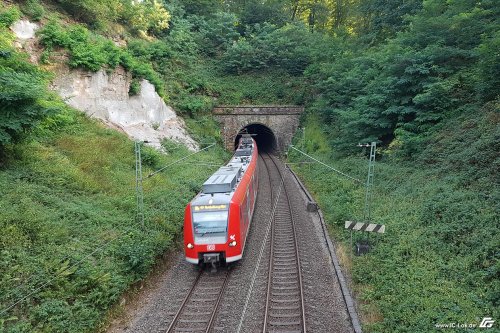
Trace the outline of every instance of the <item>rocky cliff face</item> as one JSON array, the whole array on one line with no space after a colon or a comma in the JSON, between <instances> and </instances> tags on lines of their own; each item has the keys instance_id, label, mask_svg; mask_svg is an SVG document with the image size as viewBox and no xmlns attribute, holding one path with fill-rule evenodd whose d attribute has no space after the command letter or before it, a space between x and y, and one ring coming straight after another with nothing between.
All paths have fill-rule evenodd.
<instances>
[{"instance_id":1,"label":"rocky cliff face","mask_svg":"<svg viewBox=\"0 0 500 333\"><path fill-rule=\"evenodd\" d=\"M132 138L138 140L149 141L151 145L158 147L161 139L167 138L186 145L191 150L196 150L198 147L196 143L187 133L183 122L175 113L172 108L168 107L155 90L154 86L144 79L141 83L141 89L139 94L135 96L128 95L131 80L131 76L119 67L108 75L103 69L95 73L79 70L68 70L59 72L53 83L53 87L68 104L75 108L84 112L90 116L100 119L109 126L123 130Z\"/></svg>"},{"instance_id":2,"label":"rocky cliff face","mask_svg":"<svg viewBox=\"0 0 500 333\"><path fill-rule=\"evenodd\" d=\"M80 70L71 70L62 65L57 67L57 75L51 86L71 106L91 116L99 119L109 126L123 131L134 140L148 141L152 145L159 148L161 139L167 138L186 145L190 150L197 150L199 145L190 137L185 128L184 122L179 118L171 107L167 106L160 96L156 92L154 86L144 79L141 83L141 89L139 94L135 96L128 95L132 76L120 67L109 74L105 71L91 72ZM11 28L18 40L16 44L19 48L22 48L32 56L32 61L36 62L36 51L33 47L36 43L35 31L39 27L28 21L24 20L15 23Z\"/></svg>"}]
</instances>

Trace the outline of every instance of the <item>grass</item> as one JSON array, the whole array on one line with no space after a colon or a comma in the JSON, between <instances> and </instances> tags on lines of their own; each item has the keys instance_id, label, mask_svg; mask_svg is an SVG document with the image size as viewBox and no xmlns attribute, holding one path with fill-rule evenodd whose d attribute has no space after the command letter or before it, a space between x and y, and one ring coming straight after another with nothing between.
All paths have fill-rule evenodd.
<instances>
[{"instance_id":1,"label":"grass","mask_svg":"<svg viewBox=\"0 0 500 333\"><path fill-rule=\"evenodd\" d=\"M172 247L175 239L180 235L184 208L213 170L187 163L168 170L144 181L146 219L144 230L136 221L134 151L133 143L123 135L81 115L75 111L67 110L64 123L48 121L51 125L41 129L32 139L11 147L8 160L0 170L0 229L0 272L0 311L21 300L18 304L0 316L0 332L91 332L99 325L106 312L129 286L142 278L150 271L157 257ZM143 150L144 162L144 174L186 155L188 150L178 145L167 157L146 146ZM192 157L192 161L222 164L228 156L221 148L216 148Z\"/></svg>"},{"instance_id":2,"label":"grass","mask_svg":"<svg viewBox=\"0 0 500 333\"><path fill-rule=\"evenodd\" d=\"M414 164L388 157L379 157L375 169L375 190L372 216L375 223L386 224L386 234L371 234L369 238L373 245L371 253L358 257L345 255L350 250L349 233L344 230L344 221L362 218L364 199L364 188L316 164L306 165L294 164L294 168L305 182L319 203L331 228L331 233L341 251L345 268L352 269L355 290L360 306L364 330L368 332L436 332L435 324L455 322L479 324L484 316L499 317L499 296L498 281L499 261L498 214L495 191L495 166L498 160L494 153L498 146L495 112L484 110L483 114L466 115L448 123ZM305 145L300 134L295 143L329 164L362 180L366 178L367 160L365 156L335 159L333 150L325 151L323 145L327 140L316 118L308 117L305 124L307 128ZM289 157L291 162L306 160L292 151ZM367 237L361 233L354 233L354 241ZM436 154L443 147L448 147L445 154ZM465 137L469 139L466 146L460 144Z\"/></svg>"}]
</instances>

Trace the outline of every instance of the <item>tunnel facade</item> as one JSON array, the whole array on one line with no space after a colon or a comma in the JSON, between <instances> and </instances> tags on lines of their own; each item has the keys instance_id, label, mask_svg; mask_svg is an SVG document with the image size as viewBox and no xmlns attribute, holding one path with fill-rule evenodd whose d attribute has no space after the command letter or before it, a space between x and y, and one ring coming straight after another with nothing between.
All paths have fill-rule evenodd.
<instances>
[{"instance_id":1,"label":"tunnel facade","mask_svg":"<svg viewBox=\"0 0 500 333\"><path fill-rule=\"evenodd\" d=\"M222 106L213 109L213 114L215 118L220 124L225 147L229 150L234 150L238 137L243 133L253 134L260 150L268 151L273 150L279 152L283 152L289 145L299 125L300 116L303 111L303 107L293 106Z\"/></svg>"}]
</instances>

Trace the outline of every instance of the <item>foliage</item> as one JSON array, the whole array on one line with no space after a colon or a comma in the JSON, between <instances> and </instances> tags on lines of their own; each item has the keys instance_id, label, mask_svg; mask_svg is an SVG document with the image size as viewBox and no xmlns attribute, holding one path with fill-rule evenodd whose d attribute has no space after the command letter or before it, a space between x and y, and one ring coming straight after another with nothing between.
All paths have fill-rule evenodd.
<instances>
[{"instance_id":1,"label":"foliage","mask_svg":"<svg viewBox=\"0 0 500 333\"><path fill-rule=\"evenodd\" d=\"M306 106L305 127L295 145L360 179L365 176L366 162L356 143L378 141L374 216L378 222L387 224L389 235L374 238L375 250L350 262L367 332L428 332L439 322L476 322L487 314L498 318L498 254L495 182L498 165L498 91L500 72L498 20L500 13L495 1L406 0L402 1L361 0L207 0L137 1L121 0L51 0L51 11L64 8L65 13L56 13L39 33L45 49L40 62L50 64L52 52L66 50L70 65L95 71L123 65L133 76L129 94L138 93L140 79L148 79L159 93L184 116L190 133L201 144L224 141L209 112L216 104L297 104ZM127 286L145 275L159 253L170 247L179 230L184 202L194 194L205 177L190 165L151 179L146 187L147 233L134 224L132 145L126 139L64 108L46 92L46 76L11 47L13 37L5 29L21 16L16 5L0 9L0 92L1 99L0 116L0 130L9 160L0 173L0 219L2 255L0 261L0 294L10 301L37 287L37 282L58 274L46 291L18 305L7 319L0 319L0 328L15 331L91 331ZM359 217L364 189L335 177L313 164L296 166L321 204L341 251L349 251L342 221ZM167 140L162 145L168 156L143 147L145 173L188 154L186 148ZM24 0L19 3L24 13L35 19L44 15L36 0ZM200 154L200 160L216 164L224 160L224 153ZM84 258L91 247L109 242L109 247ZM25 135L33 140L11 145L12 140ZM119 48L108 37L127 42ZM292 161L305 162L298 154L290 154ZM84 24L68 24L76 19ZM77 269L70 268L82 260Z\"/></svg>"},{"instance_id":2,"label":"foliage","mask_svg":"<svg viewBox=\"0 0 500 333\"><path fill-rule=\"evenodd\" d=\"M446 127L433 133L432 141L412 163L405 163L392 159L379 159L375 166L375 184L372 208L373 222L387 225L386 234L370 236L372 251L364 256L345 258L344 264L351 268L364 322L364 332L432 332L437 323L462 322L479 324L487 312L498 317L499 289L494 277L498 275L499 263L495 184L496 170L500 161L496 153L500 147L498 127L499 119L493 105L488 105L477 115L463 115L449 122ZM319 203L336 239L339 253L351 252L349 234L344 229L344 221L360 219L364 202L364 188L341 176L334 174L318 164L292 164ZM365 175L367 162L365 157L332 158L332 150L325 148L326 134L316 115L310 114L305 123L307 133L296 137L295 145L330 165L362 180ZM310 162L300 154L290 151L289 162ZM360 233L354 233L354 241L367 237ZM464 141L471 147L464 146Z\"/></svg>"},{"instance_id":3,"label":"foliage","mask_svg":"<svg viewBox=\"0 0 500 333\"><path fill-rule=\"evenodd\" d=\"M129 93L128 91L129 96L134 96L139 94L141 89L141 85L139 80L135 79L133 79L130 84L129 91Z\"/></svg>"},{"instance_id":4,"label":"foliage","mask_svg":"<svg viewBox=\"0 0 500 333\"><path fill-rule=\"evenodd\" d=\"M135 179L133 143L117 131L108 129L73 110L67 109L63 112L44 120L42 128L32 140L17 144L9 153L7 162L0 171L0 187L3 194L0 199L0 247L2 255L0 261L0 305L1 311L31 292L35 293L12 308L0 323L0 332L15 332L55 331L60 332L88 332L96 329L108 309L130 285L142 278L149 272L157 257L172 247L181 230L185 203L191 199L211 172L207 167L199 168L194 162L221 164L228 156L219 147L194 156L181 167L170 168L144 182L145 206L145 228L135 221L136 208L134 187ZM186 148L171 150L168 156L148 147L143 147L143 173L147 173L187 155ZM50 281L36 293L36 288Z\"/></svg>"},{"instance_id":5,"label":"foliage","mask_svg":"<svg viewBox=\"0 0 500 333\"><path fill-rule=\"evenodd\" d=\"M66 29L55 21L50 21L39 31L40 41L49 51L56 47L64 47L69 49L70 53L69 65L72 67L81 67L93 71L97 71L106 65L114 69L120 62L120 55L123 52L110 41L100 36L93 34L86 28L80 25L75 25Z\"/></svg>"},{"instance_id":6,"label":"foliage","mask_svg":"<svg viewBox=\"0 0 500 333\"><path fill-rule=\"evenodd\" d=\"M422 8L422 1L418 0L390 1L373 0L361 1L357 10L360 16L364 18L358 29L362 34L362 38L367 40L372 43L375 42L380 42L388 38L394 37L397 32L405 29L408 24L407 18L411 15L418 13Z\"/></svg>"},{"instance_id":7,"label":"foliage","mask_svg":"<svg viewBox=\"0 0 500 333\"><path fill-rule=\"evenodd\" d=\"M132 3L128 4L126 12L124 16L125 21L131 29L133 31L137 33L142 37L146 37L150 34L158 34L167 29L168 29L171 16L170 14L161 3L155 0L154 0L137 3Z\"/></svg>"},{"instance_id":8,"label":"foliage","mask_svg":"<svg viewBox=\"0 0 500 333\"><path fill-rule=\"evenodd\" d=\"M144 62L134 56L129 52L118 47L111 41L99 35L93 33L83 26L79 25L73 25L68 27L64 27L56 21L53 20L48 23L38 32L41 44L44 45L49 52L56 47L60 47L67 48L70 53L69 65L72 67L81 67L93 71L97 71L104 67L112 68L121 65L131 72L135 79L148 79L155 87L160 96L164 96L164 85L158 74L153 68L150 62Z\"/></svg>"},{"instance_id":9,"label":"foliage","mask_svg":"<svg viewBox=\"0 0 500 333\"><path fill-rule=\"evenodd\" d=\"M274 26L267 24L255 25L253 29L249 32L248 37L240 38L225 54L223 59L224 69L230 73L238 73L276 68L283 69L291 74L298 75L302 73L311 61L309 48L313 45L315 36L308 33L303 25L287 25L277 29Z\"/></svg>"},{"instance_id":10,"label":"foliage","mask_svg":"<svg viewBox=\"0 0 500 333\"><path fill-rule=\"evenodd\" d=\"M77 19L86 23L95 28L102 27L104 26L106 21L116 21L120 16L120 11L122 4L120 0L81 0L77 1L67 0L53 0L58 4L72 16Z\"/></svg>"},{"instance_id":11,"label":"foliage","mask_svg":"<svg viewBox=\"0 0 500 333\"><path fill-rule=\"evenodd\" d=\"M21 14L19 10L16 6L8 6L10 7L5 7L0 10L0 28L5 28L9 27L20 18Z\"/></svg>"},{"instance_id":12,"label":"foliage","mask_svg":"<svg viewBox=\"0 0 500 333\"><path fill-rule=\"evenodd\" d=\"M195 27L198 31L198 37L197 44L200 45L200 50L206 55L211 56L219 54L227 50L233 43L237 41L240 36L239 32L237 31L238 23L238 19L236 15L230 13L218 12L210 18L206 20L201 18L197 19L193 18L195 22Z\"/></svg>"},{"instance_id":13,"label":"foliage","mask_svg":"<svg viewBox=\"0 0 500 333\"><path fill-rule=\"evenodd\" d=\"M76 1L68 0L51 0L55 5L62 9L73 18L87 25L91 28L102 32L108 36L116 24L124 24L128 26L128 30L135 35L150 39L154 35L159 34L169 28L170 14L164 6L163 2L155 0L136 1L130 0L80 0ZM34 4L37 0L24 0Z\"/></svg>"},{"instance_id":14,"label":"foliage","mask_svg":"<svg viewBox=\"0 0 500 333\"><path fill-rule=\"evenodd\" d=\"M25 1L21 7L22 12L35 21L40 21L44 15L45 11L44 7L40 4L39 0L25 0Z\"/></svg>"},{"instance_id":15,"label":"foliage","mask_svg":"<svg viewBox=\"0 0 500 333\"><path fill-rule=\"evenodd\" d=\"M396 143L401 156L411 157L421 151L430 135L445 118L460 112L475 112L480 104L494 98L497 94L487 78L480 74L483 66L488 66L490 72L495 70L495 65L488 59L479 60L478 55L495 46L494 27L494 10L492 2L485 2L480 5L466 4L453 6L436 1L427 1L421 13L407 19L411 24L409 28L382 46L363 49L355 55L347 53L343 59L328 63L324 66L311 67L307 73L310 80L316 83L317 94L322 96L315 103L326 121L337 130L331 141L345 152L353 152L352 143L376 140L385 145ZM483 36L485 44L476 36ZM490 54L494 60L496 55Z\"/></svg>"},{"instance_id":16,"label":"foliage","mask_svg":"<svg viewBox=\"0 0 500 333\"><path fill-rule=\"evenodd\" d=\"M48 115L55 113L61 105L48 91L47 86L49 75L28 62L27 57L11 48L8 38L1 46L5 48L0 56L0 156L2 156L6 145L10 143L18 141L24 134L38 125L41 120ZM7 33L0 29L0 33Z\"/></svg>"}]
</instances>

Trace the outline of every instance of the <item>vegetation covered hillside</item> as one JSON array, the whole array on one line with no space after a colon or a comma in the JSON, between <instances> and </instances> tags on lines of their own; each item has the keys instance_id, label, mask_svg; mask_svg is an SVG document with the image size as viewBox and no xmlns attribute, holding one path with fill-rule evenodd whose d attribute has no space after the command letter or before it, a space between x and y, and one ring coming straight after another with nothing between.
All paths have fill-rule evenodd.
<instances>
[{"instance_id":1,"label":"vegetation covered hillside","mask_svg":"<svg viewBox=\"0 0 500 333\"><path fill-rule=\"evenodd\" d=\"M95 331L123 291L149 271L156 256L170 247L178 232L183 205L211 170L203 174L195 166L149 180L146 186L148 213L145 232L134 222L133 145L124 137L70 110L47 90L52 65L63 60L68 66L94 71L122 66L135 77L128 94L135 94L143 77L153 83L158 93L183 116L198 142L221 140L209 112L217 104L301 104L307 108L302 131L295 142L299 148L362 180L366 172L366 153L355 146L360 142L378 141L373 221L387 225L387 234L371 238L375 249L365 256L350 258L348 235L343 230L344 221L361 217L364 189L315 165L296 167L321 204L341 253L345 253L344 266L351 271L366 332L432 332L441 323L479 323L484 316L500 320L498 207L500 46L500 8L496 1L386 0L118 0L3 0L0 15L0 228L6 232L0 233L0 332L70 332ZM9 26L21 16L41 22L39 65L30 64L27 55L15 48ZM165 142L171 154L165 157L146 149L148 171L184 155L184 149ZM217 164L225 159L221 150L197 157ZM290 152L289 161L306 161L303 156Z\"/></svg>"}]
</instances>

